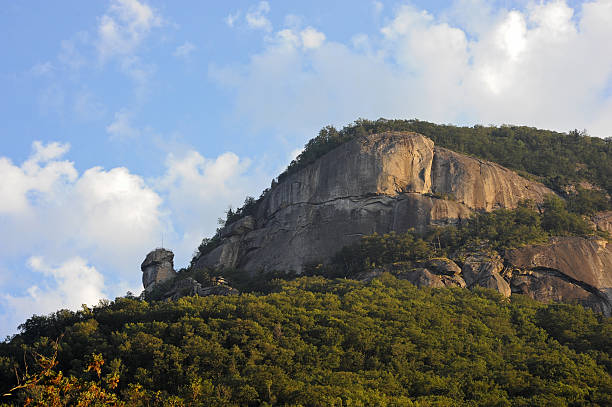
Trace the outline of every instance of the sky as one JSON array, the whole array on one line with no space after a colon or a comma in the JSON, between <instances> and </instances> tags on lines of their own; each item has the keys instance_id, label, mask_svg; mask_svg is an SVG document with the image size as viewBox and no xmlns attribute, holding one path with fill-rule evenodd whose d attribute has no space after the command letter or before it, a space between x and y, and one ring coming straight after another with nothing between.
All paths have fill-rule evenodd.
<instances>
[{"instance_id":1,"label":"sky","mask_svg":"<svg viewBox=\"0 0 612 407\"><path fill-rule=\"evenodd\" d=\"M62 308L79 309L82 304L95 305L99 300L142 291L140 264L149 251L162 245L174 251L176 269L186 266L203 237L211 236L228 206L238 207L247 195L257 197L321 128L330 124L339 128L359 118L416 119L461 125L516 124L562 131L585 128L591 136L612 137L612 0L578 1L412 1L354 0L266 1L60 0L4 1L0 11L0 46L3 56L0 70L0 338L16 333L18 325L34 314L47 314Z\"/></svg>"}]
</instances>

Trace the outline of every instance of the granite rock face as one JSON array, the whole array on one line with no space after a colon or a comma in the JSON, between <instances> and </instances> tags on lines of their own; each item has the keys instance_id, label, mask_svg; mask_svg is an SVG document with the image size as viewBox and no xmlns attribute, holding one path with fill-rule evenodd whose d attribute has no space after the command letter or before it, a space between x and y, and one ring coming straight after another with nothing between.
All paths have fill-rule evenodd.
<instances>
[{"instance_id":1,"label":"granite rock face","mask_svg":"<svg viewBox=\"0 0 612 407\"><path fill-rule=\"evenodd\" d=\"M473 210L492 210L496 208L514 208L522 198L541 202L544 196L553 192L539 183L530 181L499 165L460 154L434 146L433 141L419 134L403 132L387 132L354 139L337 147L308 166L288 176L266 194L252 219L245 218L225 227L221 233L222 244L209 253L196 259L195 267L236 267L251 273L261 270L302 271L304 264L311 262L325 262L342 247L353 243L362 236L374 233L405 232L412 228L422 232L429 225L444 225L455 224L470 216Z\"/></svg>"},{"instance_id":2,"label":"granite rock face","mask_svg":"<svg viewBox=\"0 0 612 407\"><path fill-rule=\"evenodd\" d=\"M175 277L176 274L173 263L174 256L173 252L162 248L158 248L149 253L141 265L141 269L143 273L142 279L144 287L146 291L151 291L155 284L163 282Z\"/></svg>"},{"instance_id":3,"label":"granite rock face","mask_svg":"<svg viewBox=\"0 0 612 407\"><path fill-rule=\"evenodd\" d=\"M581 303L605 314L610 316L612 309L612 251L607 241L594 238L566 237L553 239L549 244L525 247L508 251L505 256L506 262L513 270L510 282L514 292L526 294L537 300L544 301L575 301Z\"/></svg>"}]
</instances>

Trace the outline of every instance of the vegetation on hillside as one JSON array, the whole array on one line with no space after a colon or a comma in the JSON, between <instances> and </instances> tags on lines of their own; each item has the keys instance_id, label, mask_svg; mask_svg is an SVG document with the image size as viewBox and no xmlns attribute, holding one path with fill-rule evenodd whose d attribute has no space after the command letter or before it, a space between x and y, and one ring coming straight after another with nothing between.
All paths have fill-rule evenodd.
<instances>
[{"instance_id":1,"label":"vegetation on hillside","mask_svg":"<svg viewBox=\"0 0 612 407\"><path fill-rule=\"evenodd\" d=\"M559 304L543 305L519 296L508 302L492 290L418 289L407 282L385 275L369 283L306 277L289 282L277 280L274 292L264 295L245 294L233 297L192 297L173 302L149 302L131 298L121 298L76 312L61 311L46 317L34 317L21 326L21 334L0 345L0 388L2 394L15 385L15 369L22 378L27 362L30 381L0 401L19 405L169 405L245 406L249 405L334 406L572 406L584 405L605 406L612 405L612 321L578 306ZM39 355L47 355L47 363L41 365Z\"/></svg>"}]
</instances>

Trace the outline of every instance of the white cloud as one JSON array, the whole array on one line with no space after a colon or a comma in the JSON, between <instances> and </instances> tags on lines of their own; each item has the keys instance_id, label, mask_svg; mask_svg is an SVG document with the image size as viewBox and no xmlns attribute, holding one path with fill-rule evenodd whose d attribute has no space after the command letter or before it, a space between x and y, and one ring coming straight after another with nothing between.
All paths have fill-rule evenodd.
<instances>
[{"instance_id":1,"label":"white cloud","mask_svg":"<svg viewBox=\"0 0 612 407\"><path fill-rule=\"evenodd\" d=\"M0 258L28 256L34 247L54 262L59 262L64 258L82 253L95 264L113 268L115 274L133 278L133 269L138 270L134 254L145 252L154 245L165 224L164 215L161 211L162 200L158 194L145 184L142 178L129 172L126 168L114 168L108 171L98 167L91 168L79 174L73 163L61 158L69 149L68 144L52 143L45 145L35 141L32 155L18 167L5 157L0 158L0 178L4 180L0 185L0 222L3 226L3 232L0 236Z\"/></svg>"},{"instance_id":2,"label":"white cloud","mask_svg":"<svg viewBox=\"0 0 612 407\"><path fill-rule=\"evenodd\" d=\"M33 154L20 166L15 166L7 157L0 157L0 197L0 215L20 215L29 213L32 209L31 201L35 199L39 201L52 197L63 184L74 181L78 175L72 163L67 161L57 161L69 148L69 144L52 143L45 146L38 142L33 142Z\"/></svg>"},{"instance_id":3,"label":"white cloud","mask_svg":"<svg viewBox=\"0 0 612 407\"><path fill-rule=\"evenodd\" d=\"M100 58L104 61L116 55L131 55L149 33L153 27L161 26L162 20L155 10L146 4L142 3L137 0L113 0L106 14L101 17L98 27L98 37L97 46Z\"/></svg>"},{"instance_id":4,"label":"white cloud","mask_svg":"<svg viewBox=\"0 0 612 407\"><path fill-rule=\"evenodd\" d=\"M195 51L196 47L192 42L186 41L185 43L177 47L173 54L176 57L181 57L185 58L189 56L193 51Z\"/></svg>"},{"instance_id":5,"label":"white cloud","mask_svg":"<svg viewBox=\"0 0 612 407\"><path fill-rule=\"evenodd\" d=\"M474 124L505 123L522 124L565 131L574 128L586 128L593 134L604 136L612 134L612 104L609 89L612 71L612 1L601 0L584 3L580 10L573 10L565 1L534 2L522 11L501 9L494 11L480 0L460 0L456 7L439 16L408 6L399 7L381 29L379 38L355 36L351 45L325 40L323 33L287 28L277 32L272 42L266 35L264 51L254 55L245 66L211 70L211 78L222 80L235 91L235 114L247 120L255 129L272 128L282 132L289 128L314 130L324 124L349 122L358 117L376 118L381 117L417 118L445 123ZM454 17L462 25L454 25Z\"/></svg>"},{"instance_id":6,"label":"white cloud","mask_svg":"<svg viewBox=\"0 0 612 407\"><path fill-rule=\"evenodd\" d=\"M131 121L132 119L132 114L128 111L124 109L119 111L115 113L113 122L106 127L106 131L110 136L111 139L122 140L130 139L138 137L140 135L140 131L132 125Z\"/></svg>"},{"instance_id":7,"label":"white cloud","mask_svg":"<svg viewBox=\"0 0 612 407\"><path fill-rule=\"evenodd\" d=\"M322 45L326 38L324 34L311 27L307 27L307 28L301 31L300 35L304 49L314 49L319 47Z\"/></svg>"},{"instance_id":8,"label":"white cloud","mask_svg":"<svg viewBox=\"0 0 612 407\"><path fill-rule=\"evenodd\" d=\"M266 16L269 13L270 9L269 3L266 1L260 1L258 5L255 7L250 8L245 17L248 27L254 29L261 29L267 31L271 31L272 27L271 23Z\"/></svg>"},{"instance_id":9,"label":"white cloud","mask_svg":"<svg viewBox=\"0 0 612 407\"><path fill-rule=\"evenodd\" d=\"M0 316L1 335L3 336L11 333L15 327L33 315L43 315L61 309L78 310L82 304L95 305L101 299L106 298L104 279L101 273L84 259L77 256L70 258L60 264L53 266L48 265L43 257L33 256L28 259L28 266L34 272L40 275L39 282L28 287L24 295L16 296L5 294L0 297L0 301L4 306L5 313Z\"/></svg>"}]
</instances>

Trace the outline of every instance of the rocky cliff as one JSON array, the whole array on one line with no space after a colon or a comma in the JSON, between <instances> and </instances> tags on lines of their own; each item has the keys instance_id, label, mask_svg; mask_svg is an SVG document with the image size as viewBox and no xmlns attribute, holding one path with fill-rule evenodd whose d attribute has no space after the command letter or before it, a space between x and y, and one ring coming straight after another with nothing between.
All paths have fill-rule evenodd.
<instances>
[{"instance_id":1,"label":"rocky cliff","mask_svg":"<svg viewBox=\"0 0 612 407\"><path fill-rule=\"evenodd\" d=\"M541 202L544 196L553 192L541 184L528 180L497 164L466 156L434 145L433 141L419 134L402 132L388 132L354 139L337 147L310 165L288 176L265 195L254 216L247 216L221 230L221 244L210 252L196 259L194 267L237 267L248 272L263 270L290 270L301 272L305 263L327 260L341 248L356 241L360 236L373 233L404 232L412 228L422 232L428 225L454 224L469 216L475 209L488 211L498 208L514 208L523 198Z\"/></svg>"},{"instance_id":2,"label":"rocky cliff","mask_svg":"<svg viewBox=\"0 0 612 407\"><path fill-rule=\"evenodd\" d=\"M513 292L527 295L539 301L561 301L581 303L607 315L612 314L612 252L607 241L595 238L587 239L579 237L554 238L549 244L533 246L529 246L507 251L505 257L509 272L506 277L510 280Z\"/></svg>"}]
</instances>

